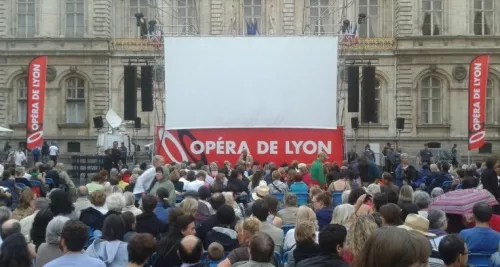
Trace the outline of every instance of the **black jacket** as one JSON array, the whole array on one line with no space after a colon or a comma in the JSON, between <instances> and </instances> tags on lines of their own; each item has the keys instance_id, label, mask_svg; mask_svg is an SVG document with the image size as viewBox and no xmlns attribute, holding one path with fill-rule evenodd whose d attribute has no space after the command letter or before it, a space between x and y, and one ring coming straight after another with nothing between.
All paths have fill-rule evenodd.
<instances>
[{"instance_id":1,"label":"black jacket","mask_svg":"<svg viewBox=\"0 0 500 267\"><path fill-rule=\"evenodd\" d=\"M318 256L300 261L296 266L297 267L349 267L350 265L342 260L341 257L336 254L328 254L322 253L318 255Z\"/></svg>"},{"instance_id":2,"label":"black jacket","mask_svg":"<svg viewBox=\"0 0 500 267\"><path fill-rule=\"evenodd\" d=\"M309 242L311 243L298 243L297 242L296 247L293 251L293 255L294 259L296 265L300 262L304 260L312 258L316 256L320 253L320 248L318 244L317 244L313 241Z\"/></svg>"},{"instance_id":3,"label":"black jacket","mask_svg":"<svg viewBox=\"0 0 500 267\"><path fill-rule=\"evenodd\" d=\"M487 190L494 195L496 199L500 199L500 189L498 183L498 178L496 173L494 169L484 169L481 174L481 182L483 185L483 189Z\"/></svg>"},{"instance_id":4,"label":"black jacket","mask_svg":"<svg viewBox=\"0 0 500 267\"><path fill-rule=\"evenodd\" d=\"M105 217L101 212L92 207L90 207L81 211L79 220L81 221L91 228L95 230L101 230Z\"/></svg>"},{"instance_id":5,"label":"black jacket","mask_svg":"<svg viewBox=\"0 0 500 267\"><path fill-rule=\"evenodd\" d=\"M135 229L137 233L148 233L158 238L160 234L164 233L168 230L167 225L162 222L162 221L158 219L154 213L142 213L136 217L136 227Z\"/></svg>"}]
</instances>

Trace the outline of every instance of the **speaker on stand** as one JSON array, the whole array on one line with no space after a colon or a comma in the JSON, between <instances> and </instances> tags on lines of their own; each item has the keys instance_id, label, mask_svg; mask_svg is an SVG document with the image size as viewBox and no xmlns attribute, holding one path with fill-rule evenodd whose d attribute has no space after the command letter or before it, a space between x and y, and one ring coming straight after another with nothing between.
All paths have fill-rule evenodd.
<instances>
[{"instance_id":1,"label":"speaker on stand","mask_svg":"<svg viewBox=\"0 0 500 267\"><path fill-rule=\"evenodd\" d=\"M399 145L401 133L404 130L405 118L401 117L397 117L396 120L397 138L396 144L396 148L397 150Z\"/></svg>"},{"instance_id":2,"label":"speaker on stand","mask_svg":"<svg viewBox=\"0 0 500 267\"><path fill-rule=\"evenodd\" d=\"M354 132L354 147L358 146L357 145L357 135L359 127L359 118L357 117L351 117L351 126Z\"/></svg>"}]
</instances>

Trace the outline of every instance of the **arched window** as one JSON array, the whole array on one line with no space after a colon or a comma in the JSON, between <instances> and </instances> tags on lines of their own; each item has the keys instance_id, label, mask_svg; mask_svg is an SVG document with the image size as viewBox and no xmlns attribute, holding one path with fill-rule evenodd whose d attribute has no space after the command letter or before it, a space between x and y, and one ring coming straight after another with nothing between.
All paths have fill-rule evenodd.
<instances>
[{"instance_id":1,"label":"arched window","mask_svg":"<svg viewBox=\"0 0 500 267\"><path fill-rule=\"evenodd\" d=\"M490 124L494 124L495 122L495 114L494 110L495 110L494 96L495 92L494 89L497 85L494 80L490 79L489 78L487 83L486 98L486 123Z\"/></svg>"},{"instance_id":2,"label":"arched window","mask_svg":"<svg viewBox=\"0 0 500 267\"><path fill-rule=\"evenodd\" d=\"M66 93L66 123L75 123L80 124L85 123L86 118L85 97L85 90L86 86L85 84L85 80L79 77L70 77L65 81Z\"/></svg>"},{"instance_id":3,"label":"arched window","mask_svg":"<svg viewBox=\"0 0 500 267\"><path fill-rule=\"evenodd\" d=\"M433 76L427 76L421 80L421 90L420 94L421 100L421 124L440 124L442 121L442 82L437 78Z\"/></svg>"},{"instance_id":4,"label":"arched window","mask_svg":"<svg viewBox=\"0 0 500 267\"><path fill-rule=\"evenodd\" d=\"M17 122L22 124L26 123L27 115L27 102L28 82L28 78L26 77L20 77L16 82L16 88L18 105L16 106L18 107L17 112Z\"/></svg>"}]
</instances>

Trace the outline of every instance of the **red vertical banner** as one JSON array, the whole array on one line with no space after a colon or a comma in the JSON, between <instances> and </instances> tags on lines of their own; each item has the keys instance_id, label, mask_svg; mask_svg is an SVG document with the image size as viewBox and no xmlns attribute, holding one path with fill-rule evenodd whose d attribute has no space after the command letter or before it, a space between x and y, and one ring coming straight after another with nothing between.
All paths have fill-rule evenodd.
<instances>
[{"instance_id":1,"label":"red vertical banner","mask_svg":"<svg viewBox=\"0 0 500 267\"><path fill-rule=\"evenodd\" d=\"M486 137L485 123L486 121L486 100L489 65L489 55L482 55L477 57L471 62L469 70L469 110L468 119L469 123L468 128L468 146L469 150L473 150L478 149L484 146Z\"/></svg>"},{"instance_id":2,"label":"red vertical banner","mask_svg":"<svg viewBox=\"0 0 500 267\"><path fill-rule=\"evenodd\" d=\"M35 58L29 63L28 74L27 110L27 146L26 148L30 150L42 145L43 141L43 132L44 110L46 90L46 80L47 56L40 56Z\"/></svg>"}]
</instances>

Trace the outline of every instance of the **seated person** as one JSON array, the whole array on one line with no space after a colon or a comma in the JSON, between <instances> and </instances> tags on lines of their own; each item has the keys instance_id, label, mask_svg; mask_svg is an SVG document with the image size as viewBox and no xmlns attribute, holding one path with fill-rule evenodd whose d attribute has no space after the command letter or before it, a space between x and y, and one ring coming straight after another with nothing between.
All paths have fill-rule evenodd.
<instances>
[{"instance_id":1,"label":"seated person","mask_svg":"<svg viewBox=\"0 0 500 267\"><path fill-rule=\"evenodd\" d=\"M224 248L221 244L217 242L214 242L210 244L208 248L208 258L212 263L209 264L218 263L221 261L225 258L225 253Z\"/></svg>"},{"instance_id":2,"label":"seated person","mask_svg":"<svg viewBox=\"0 0 500 267\"><path fill-rule=\"evenodd\" d=\"M491 207L487 204L483 202L478 202L473 207L473 214L476 224L474 228L466 229L461 231L460 235L465 241L470 252L471 253L492 254L498 251L498 247L500 240L500 233L497 232L490 228L489 223L493 212Z\"/></svg>"}]
</instances>

